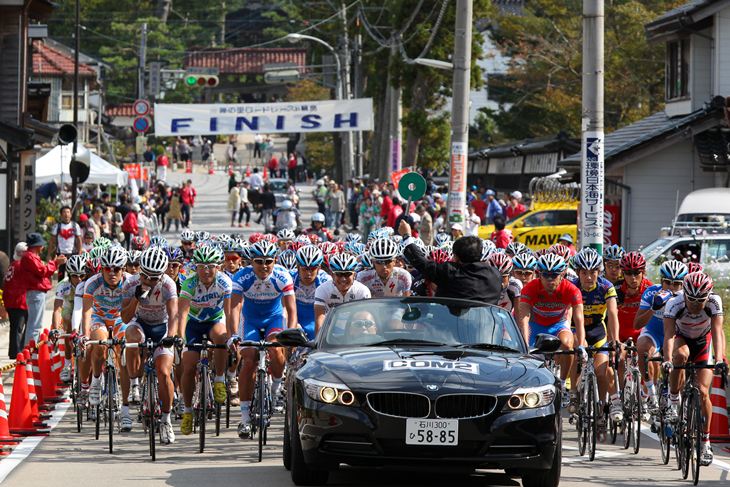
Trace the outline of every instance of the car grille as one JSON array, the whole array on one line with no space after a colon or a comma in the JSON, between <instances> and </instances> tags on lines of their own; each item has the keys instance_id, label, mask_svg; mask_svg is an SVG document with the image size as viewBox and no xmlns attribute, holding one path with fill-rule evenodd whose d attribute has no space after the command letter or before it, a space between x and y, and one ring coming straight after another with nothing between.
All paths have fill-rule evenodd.
<instances>
[{"instance_id":1,"label":"car grille","mask_svg":"<svg viewBox=\"0 0 730 487\"><path fill-rule=\"evenodd\" d=\"M496 396L472 394L451 394L441 396L436 400L435 407L436 416L440 418L469 418L485 416L491 413L495 408L497 401Z\"/></svg>"},{"instance_id":2,"label":"car grille","mask_svg":"<svg viewBox=\"0 0 730 487\"><path fill-rule=\"evenodd\" d=\"M424 418L429 416L430 410L430 403L429 398L421 394L407 393L374 392L367 395L367 400L368 404L372 410L380 414L391 416L409 418Z\"/></svg>"}]
</instances>

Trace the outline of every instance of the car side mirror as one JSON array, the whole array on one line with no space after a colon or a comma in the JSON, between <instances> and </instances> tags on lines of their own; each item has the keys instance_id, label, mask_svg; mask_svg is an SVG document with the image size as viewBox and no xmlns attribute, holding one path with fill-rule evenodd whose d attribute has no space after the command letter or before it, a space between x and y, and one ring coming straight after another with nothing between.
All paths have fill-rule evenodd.
<instances>
[{"instance_id":1,"label":"car side mirror","mask_svg":"<svg viewBox=\"0 0 730 487\"><path fill-rule=\"evenodd\" d=\"M286 347L304 347L313 348L313 342L308 341L307 337L303 330L299 328L291 328L279 332L276 336L278 342Z\"/></svg>"},{"instance_id":2,"label":"car side mirror","mask_svg":"<svg viewBox=\"0 0 730 487\"><path fill-rule=\"evenodd\" d=\"M552 335L546 334L539 334L535 341L535 346L532 352L539 353L549 353L557 351L561 345L561 341L556 337Z\"/></svg>"}]
</instances>

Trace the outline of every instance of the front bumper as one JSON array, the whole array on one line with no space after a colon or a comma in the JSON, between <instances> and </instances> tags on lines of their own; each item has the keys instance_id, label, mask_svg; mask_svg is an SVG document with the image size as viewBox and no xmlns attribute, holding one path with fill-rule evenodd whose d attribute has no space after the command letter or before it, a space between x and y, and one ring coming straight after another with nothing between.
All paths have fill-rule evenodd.
<instances>
[{"instance_id":1,"label":"front bumper","mask_svg":"<svg viewBox=\"0 0 730 487\"><path fill-rule=\"evenodd\" d=\"M297 397L296 420L306 463L314 469L335 469L341 463L356 466L395 466L399 468L415 467L420 470L431 467L439 469L452 468L456 470L493 469L547 469L551 466L560 432L560 417L555 403L545 407L529 410L502 412L503 402L488 416L459 420L459 441L457 446L423 446L405 444L406 419L378 414L363 404L356 407L325 404L311 400L305 393Z\"/></svg>"}]
</instances>

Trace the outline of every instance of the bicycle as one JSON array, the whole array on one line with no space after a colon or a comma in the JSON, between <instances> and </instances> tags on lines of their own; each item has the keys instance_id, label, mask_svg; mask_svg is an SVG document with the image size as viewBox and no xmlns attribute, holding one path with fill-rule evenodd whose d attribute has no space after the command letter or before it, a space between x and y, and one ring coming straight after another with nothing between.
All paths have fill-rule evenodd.
<instances>
[{"instance_id":1,"label":"bicycle","mask_svg":"<svg viewBox=\"0 0 730 487\"><path fill-rule=\"evenodd\" d=\"M194 420L194 430L197 429L199 434L199 452L203 454L205 446L205 424L210 412L210 404L215 404L212 384L208 350L213 349L226 349L226 344L214 344L208 339L207 335L203 335L201 343L192 344L191 347L200 347L200 358L197 365L196 374L196 381L198 385L195 390L193 398ZM220 413L221 409L218 405L215 409L216 419L218 425L220 420Z\"/></svg>"},{"instance_id":2,"label":"bicycle","mask_svg":"<svg viewBox=\"0 0 730 487\"><path fill-rule=\"evenodd\" d=\"M81 431L83 420L83 411L87 408L87 404L83 404L86 399L81 392L81 385L80 368L78 365L80 358L84 356L84 348L81 344L82 340L76 332L62 334L59 330L52 330L49 335L49 341L56 347L58 340L70 339L72 347L72 354L74 358L71 362L72 367L71 378L71 382L69 385L69 392L76 416L77 433Z\"/></svg>"},{"instance_id":3,"label":"bicycle","mask_svg":"<svg viewBox=\"0 0 730 487\"><path fill-rule=\"evenodd\" d=\"M667 412L669 405L669 375L663 372L658 394L658 409L656 417L652 419L651 430L659 436L660 447L662 463L666 466L669 462L672 447L674 446L678 464L678 468L682 468L679 462L679 452L676 446L676 439L674 427L668 420L667 416ZM663 362L663 357L660 355L652 358L648 358L647 362ZM658 424L655 420L658 419Z\"/></svg>"},{"instance_id":4,"label":"bicycle","mask_svg":"<svg viewBox=\"0 0 730 487\"><path fill-rule=\"evenodd\" d=\"M99 440L100 432L100 425L102 413L102 404L106 403L104 419L108 428L109 454L113 453L113 445L114 427L121 431L119 410L121 410L121 400L117 378L117 374L115 362L115 346L125 344L123 339L110 338L105 340L90 340L85 342L86 346L93 345L105 346L107 349L107 355L104 370L100 378L102 381L102 390L100 402L96 406L95 439Z\"/></svg>"},{"instance_id":5,"label":"bicycle","mask_svg":"<svg viewBox=\"0 0 730 487\"><path fill-rule=\"evenodd\" d=\"M277 342L267 342L264 335L266 329L259 329L261 339L257 341L253 340L247 340L236 342L240 348L249 347L256 348L258 353L258 360L254 384L253 395L250 414L251 422L251 439L258 433L258 461L261 462L263 455L263 447L267 441L267 431L274 409L273 399L271 393L271 387L268 371L268 349L281 347L282 345Z\"/></svg>"},{"instance_id":6,"label":"bicycle","mask_svg":"<svg viewBox=\"0 0 730 487\"><path fill-rule=\"evenodd\" d=\"M642 409L642 385L641 376L638 364L638 350L630 337L624 348L626 352L624 379L624 387L621 393L621 399L624 419L622 423L622 434L624 438L623 449L628 449L633 443L633 450L634 454L638 454L640 448Z\"/></svg>"},{"instance_id":7,"label":"bicycle","mask_svg":"<svg viewBox=\"0 0 730 487\"><path fill-rule=\"evenodd\" d=\"M721 369L724 364L708 365L685 364L672 366L677 370L684 370L686 375L684 386L681 393L681 398L676 431L680 465L683 479L687 479L691 468L693 484L697 485L699 480L700 460L702 449L702 438L704 430L704 420L701 410L701 396L697 382L696 371L706 369Z\"/></svg>"},{"instance_id":8,"label":"bicycle","mask_svg":"<svg viewBox=\"0 0 730 487\"><path fill-rule=\"evenodd\" d=\"M162 414L158 391L158 384L155 363L154 351L159 347L164 347L169 348L173 346L181 346L182 342L179 338L171 337L167 337L156 343L148 338L145 342L139 343L126 343L124 348L136 348L147 351L144 364L144 374L142 384L142 389L140 409L140 418L145 432L148 436L149 442L149 450L152 461L156 461L156 434L160 434L160 425Z\"/></svg>"}]
</instances>

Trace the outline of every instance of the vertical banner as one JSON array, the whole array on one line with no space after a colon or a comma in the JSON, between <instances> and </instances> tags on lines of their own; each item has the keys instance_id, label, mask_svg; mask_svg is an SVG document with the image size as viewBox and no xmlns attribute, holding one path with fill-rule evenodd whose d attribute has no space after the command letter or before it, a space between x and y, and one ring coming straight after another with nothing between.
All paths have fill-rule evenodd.
<instances>
[{"instance_id":1,"label":"vertical banner","mask_svg":"<svg viewBox=\"0 0 730 487\"><path fill-rule=\"evenodd\" d=\"M604 208L604 133L596 131L584 131L582 139L581 201L580 211L581 233L581 246L589 246L602 253L603 242Z\"/></svg>"},{"instance_id":2,"label":"vertical banner","mask_svg":"<svg viewBox=\"0 0 730 487\"><path fill-rule=\"evenodd\" d=\"M35 163L36 157L35 152L26 151L21 154L21 165L20 206L20 235L22 239L29 233L35 231L36 223L35 174Z\"/></svg>"},{"instance_id":3,"label":"vertical banner","mask_svg":"<svg viewBox=\"0 0 730 487\"><path fill-rule=\"evenodd\" d=\"M610 204L605 206L604 217L603 245L610 245L614 244L621 245L621 204Z\"/></svg>"},{"instance_id":4,"label":"vertical banner","mask_svg":"<svg viewBox=\"0 0 730 487\"><path fill-rule=\"evenodd\" d=\"M7 217L8 195L6 190L7 188L7 174L3 173L0 173L0 231L7 230Z\"/></svg>"},{"instance_id":5,"label":"vertical banner","mask_svg":"<svg viewBox=\"0 0 730 487\"><path fill-rule=\"evenodd\" d=\"M396 172L401 170L402 166L402 150L400 137L396 138L390 137L391 150L390 155L391 168L391 172Z\"/></svg>"},{"instance_id":6,"label":"vertical banner","mask_svg":"<svg viewBox=\"0 0 730 487\"><path fill-rule=\"evenodd\" d=\"M461 223L465 222L466 200L467 151L467 143L461 142L452 142L451 147L451 158L448 201L447 202L449 223Z\"/></svg>"}]
</instances>

